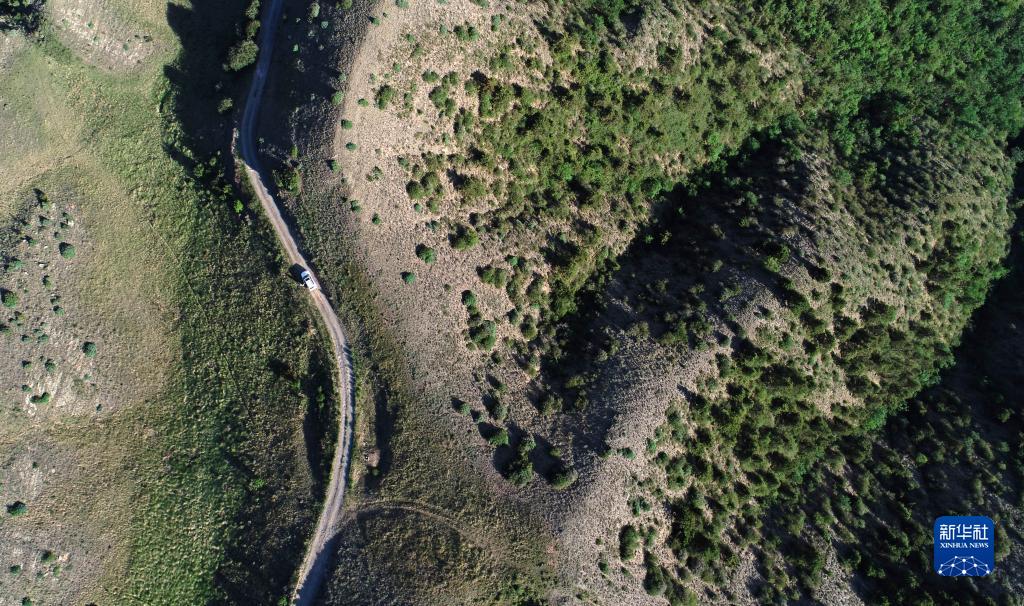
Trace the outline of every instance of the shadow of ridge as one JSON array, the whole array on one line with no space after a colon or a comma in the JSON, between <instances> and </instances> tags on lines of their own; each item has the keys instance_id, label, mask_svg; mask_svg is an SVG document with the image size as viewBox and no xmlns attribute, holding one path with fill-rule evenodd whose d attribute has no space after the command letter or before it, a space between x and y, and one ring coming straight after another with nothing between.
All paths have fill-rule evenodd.
<instances>
[{"instance_id":1,"label":"shadow of ridge","mask_svg":"<svg viewBox=\"0 0 1024 606\"><path fill-rule=\"evenodd\" d=\"M735 301L761 290L786 308L790 296L779 273L770 271L758 260L759 248L768 236L808 221L806 214L794 201L808 196L811 175L802 164L779 164L787 148L766 135L754 151L745 150L705 169L664 192L652 206L650 226L636 236L624 252L594 280L601 288L584 290L576 306L580 311L565 318L567 339L563 350L574 352L560 360L544 359L542 368L562 384L561 395L568 408L576 398L585 414L572 411L557 422L572 438L573 461L588 461L605 450L608 433L624 411L621 396L636 368L635 351L627 358L614 352L623 343L618 334L641 326L662 358L671 359L723 343L714 329L719 322L729 325ZM735 201L741 193L726 179L738 173L756 175L748 187L790 202L777 205L760 204L744 213ZM600 378L579 390L565 387L565 379L589 375ZM734 279L744 286L735 297L721 298L721 289ZM807 266L811 261L797 251L791 254L793 265ZM742 224L747 214L756 217L755 228ZM673 330L681 325L684 333L674 340ZM550 252L557 257L560 252L554 245Z\"/></svg>"},{"instance_id":2,"label":"shadow of ridge","mask_svg":"<svg viewBox=\"0 0 1024 606\"><path fill-rule=\"evenodd\" d=\"M990 459L981 454L993 445L1010 444L1024 434L1024 419L1013 398L1024 379L1024 240L1013 238L1005 264L1011 272L994 285L983 306L975 312L972 327L965 331L953 365L943 372L939 383L910 398L905 411L889 416L884 427L861 444L853 441L843 452L848 464L840 473L812 469L802 502L781 501L771 506L763 517L765 527L785 550L806 540L786 529L787 516L801 510L809 520L826 503L835 502L835 486L864 482L857 492L866 513L858 517L856 526L839 516L829 524L839 561L850 568L852 591L866 603L906 603L909 597L922 603L1012 603L1024 585L1020 549L1024 517L1019 506L1024 487L1024 475L1013 468L1024 469L1024 456L1009 450ZM996 521L996 571L979 582L954 583L935 573L931 544L934 520L944 515L985 515ZM1024 197L1024 165L1018 165L1011 200ZM905 554L894 548L904 536L916 547ZM1024 221L1019 208L1011 233L1020 234ZM967 488L985 477L985 490ZM1000 559L1000 541L1013 545ZM1024 144L1020 137L1009 145L1011 151ZM967 435L971 447L958 448ZM848 539L835 528L849 530ZM753 588L760 591L763 580Z\"/></svg>"},{"instance_id":3,"label":"shadow of ridge","mask_svg":"<svg viewBox=\"0 0 1024 606\"><path fill-rule=\"evenodd\" d=\"M303 419L303 434L308 464L313 473L315 484L313 489L319 500L323 498L329 480L334 451L338 446L339 436L336 430L337 424L333 422L333 416L339 413L333 377L333 356L318 348L313 348L309 354L309 372L300 380L301 390L307 403L307 409ZM327 448L328 444L333 444L332 448Z\"/></svg>"},{"instance_id":4,"label":"shadow of ridge","mask_svg":"<svg viewBox=\"0 0 1024 606\"><path fill-rule=\"evenodd\" d=\"M169 25L180 41L181 49L175 60L164 67L164 73L170 84L169 107L179 130L164 135L172 137L166 142L180 153L174 157L184 164L194 164L219 151L230 150L231 123L229 114L218 111L218 105L225 99L230 99L232 91L239 90L247 76L226 72L222 67L231 44L239 37L248 0L222 0L217 2L194 2L191 7L168 3L166 14ZM190 158L185 150L194 152Z\"/></svg>"}]
</instances>

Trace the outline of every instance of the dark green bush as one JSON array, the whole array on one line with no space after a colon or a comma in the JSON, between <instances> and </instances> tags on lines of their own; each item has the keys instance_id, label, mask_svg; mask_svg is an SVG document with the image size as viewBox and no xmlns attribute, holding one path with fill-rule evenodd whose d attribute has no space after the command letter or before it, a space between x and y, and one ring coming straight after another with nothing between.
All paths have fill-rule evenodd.
<instances>
[{"instance_id":1,"label":"dark green bush","mask_svg":"<svg viewBox=\"0 0 1024 606\"><path fill-rule=\"evenodd\" d=\"M537 444L532 436L526 436L520 442L516 450L516 455L509 465L507 472L507 478L513 484L519 487L525 486L533 479L534 471L532 463L529 456Z\"/></svg>"},{"instance_id":2,"label":"dark green bush","mask_svg":"<svg viewBox=\"0 0 1024 606\"><path fill-rule=\"evenodd\" d=\"M570 469L559 470L553 477L551 483L552 487L557 490L562 490L566 489L576 482L578 478L578 472L574 469Z\"/></svg>"},{"instance_id":3,"label":"dark green bush","mask_svg":"<svg viewBox=\"0 0 1024 606\"><path fill-rule=\"evenodd\" d=\"M259 48L255 41L251 39L245 39L240 41L230 48L228 52L228 60L226 66L227 69L233 71L240 71L253 64L257 60Z\"/></svg>"},{"instance_id":4,"label":"dark green bush","mask_svg":"<svg viewBox=\"0 0 1024 606\"><path fill-rule=\"evenodd\" d=\"M619 546L620 558L625 561L631 560L635 555L641 544L642 538L640 534L634 526L630 525L624 525L620 531L619 536Z\"/></svg>"},{"instance_id":5,"label":"dark green bush","mask_svg":"<svg viewBox=\"0 0 1024 606\"><path fill-rule=\"evenodd\" d=\"M397 93L395 89L387 84L379 88L375 96L375 101L378 108L383 109L387 108L394 98Z\"/></svg>"},{"instance_id":6,"label":"dark green bush","mask_svg":"<svg viewBox=\"0 0 1024 606\"><path fill-rule=\"evenodd\" d=\"M453 248L460 251L465 250L474 246L479 242L479 237L475 230L465 225L458 225L454 233L449 238L450 243Z\"/></svg>"},{"instance_id":7,"label":"dark green bush","mask_svg":"<svg viewBox=\"0 0 1024 606\"><path fill-rule=\"evenodd\" d=\"M416 246L416 255L424 262L430 264L434 263L436 259L436 250L423 244L421 244Z\"/></svg>"}]
</instances>

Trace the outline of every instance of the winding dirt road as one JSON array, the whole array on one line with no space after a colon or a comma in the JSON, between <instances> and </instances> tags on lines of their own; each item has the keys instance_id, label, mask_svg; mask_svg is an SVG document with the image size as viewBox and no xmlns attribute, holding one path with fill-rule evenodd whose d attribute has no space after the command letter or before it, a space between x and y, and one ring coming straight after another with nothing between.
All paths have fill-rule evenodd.
<instances>
[{"instance_id":1,"label":"winding dirt road","mask_svg":"<svg viewBox=\"0 0 1024 606\"><path fill-rule=\"evenodd\" d=\"M345 493L353 414L354 386L350 354L342 325L322 290L308 291L328 331L338 371L339 428L338 438L323 506L316 529L308 544L291 600L294 605L307 606L313 603L326 570L330 555L329 543L341 516ZM272 0L262 21L258 60L247 98L238 136L239 149L247 177L290 263L312 270L300 251L288 225L282 216L279 208L262 180L257 148L254 144L253 138L273 48L277 27L281 19L282 0Z\"/></svg>"}]
</instances>

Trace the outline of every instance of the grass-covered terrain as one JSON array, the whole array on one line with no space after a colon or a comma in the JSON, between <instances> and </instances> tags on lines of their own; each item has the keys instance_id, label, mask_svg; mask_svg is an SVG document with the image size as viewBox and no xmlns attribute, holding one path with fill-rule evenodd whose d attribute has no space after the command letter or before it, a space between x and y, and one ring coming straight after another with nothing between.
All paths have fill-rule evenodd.
<instances>
[{"instance_id":1,"label":"grass-covered terrain","mask_svg":"<svg viewBox=\"0 0 1024 606\"><path fill-rule=\"evenodd\" d=\"M46 5L34 34L2 33L0 146L3 288L0 457L0 495L6 508L0 525L1 593L5 604L117 603L122 604L272 603L286 597L315 518L333 437L332 368L316 323L282 261L271 233L232 181L228 116L220 112L243 83L222 66L246 19L243 2L191 7L177 4L116 2L85 6L94 42L80 47L70 41L81 13L65 14L62 2ZM151 46L141 62L128 64L105 49L126 50L135 44Z\"/></svg>"}]
</instances>

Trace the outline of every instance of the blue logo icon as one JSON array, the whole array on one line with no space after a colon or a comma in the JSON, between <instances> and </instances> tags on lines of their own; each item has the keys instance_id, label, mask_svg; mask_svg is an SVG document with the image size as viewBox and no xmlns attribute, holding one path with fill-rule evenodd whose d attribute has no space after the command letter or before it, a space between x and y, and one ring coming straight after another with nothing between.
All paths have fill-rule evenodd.
<instances>
[{"instance_id":1,"label":"blue logo icon","mask_svg":"<svg viewBox=\"0 0 1024 606\"><path fill-rule=\"evenodd\" d=\"M933 567L940 576L988 576L994 569L994 523L990 518L982 516L944 516L936 519L933 527L934 537L934 548Z\"/></svg>"}]
</instances>

